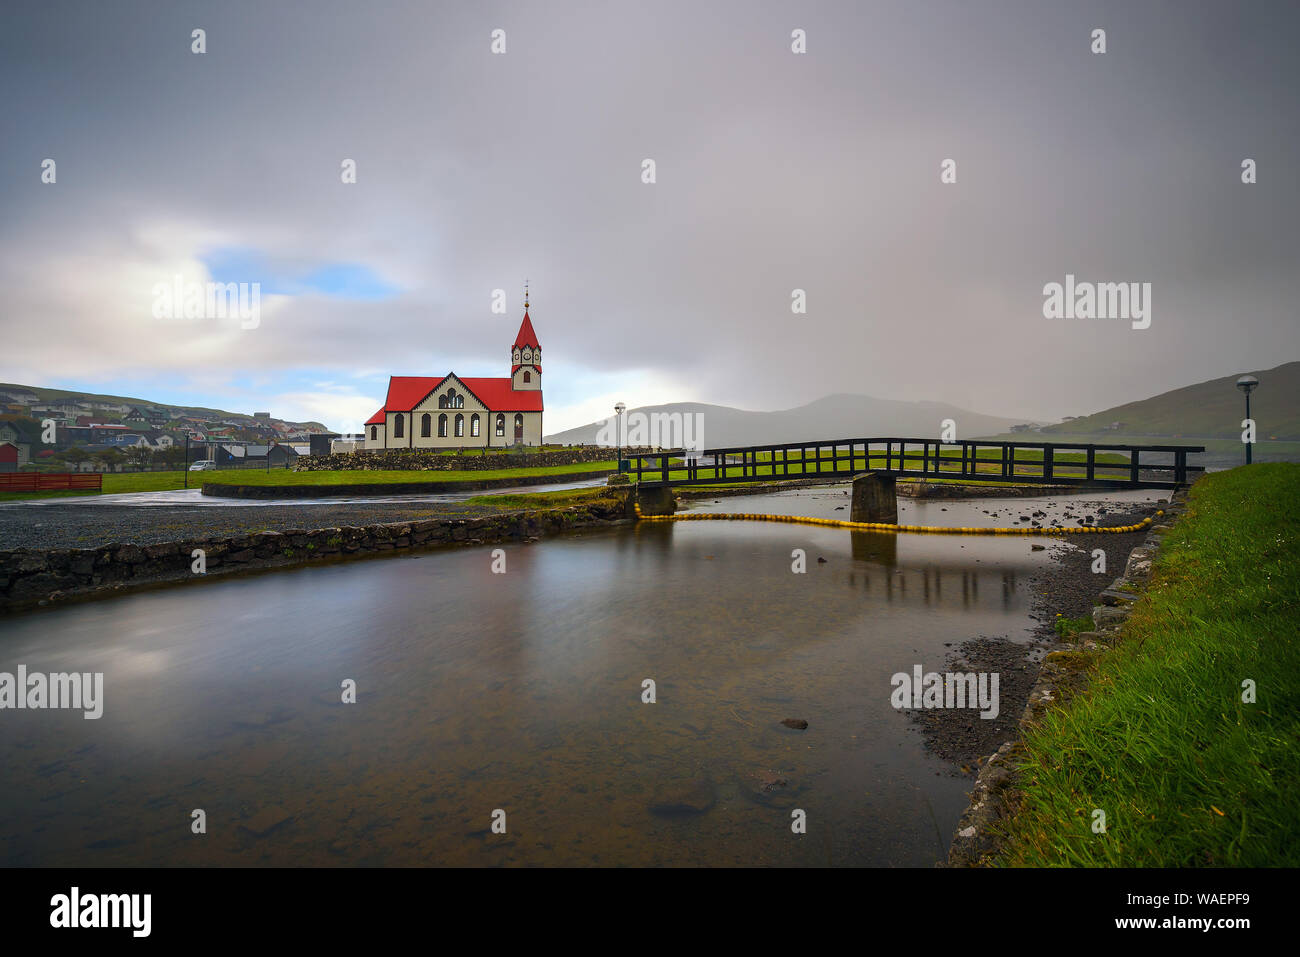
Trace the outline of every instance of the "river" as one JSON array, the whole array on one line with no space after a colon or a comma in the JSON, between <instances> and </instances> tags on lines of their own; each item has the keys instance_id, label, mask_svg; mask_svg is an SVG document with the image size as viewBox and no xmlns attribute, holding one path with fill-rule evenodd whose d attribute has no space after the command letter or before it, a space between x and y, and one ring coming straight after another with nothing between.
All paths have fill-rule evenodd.
<instances>
[{"instance_id":1,"label":"river","mask_svg":"<svg viewBox=\"0 0 1300 957\"><path fill-rule=\"evenodd\" d=\"M80 711L1 711L0 863L7 865L838 865L929 866L943 855L971 783L927 751L909 716L889 705L892 673L942 669L948 647L979 634L1029 640L1027 580L1062 542L1035 553L1026 538L870 534L787 524L700 522L599 528L505 549L506 573L494 573L491 546L320 566L166 589L38 611L0 620L0 672L104 672L104 716L86 721ZM847 495L834 487L695 503L695 508L844 517ZM904 502L901 522L1004 525L1038 501ZM1145 502L1165 493L1117 493L1088 499ZM793 549L806 551L806 573L792 572ZM356 703L342 703L341 684L356 681ZM206 815L206 834L191 833L194 809ZM656 703L642 702L644 679L655 681ZM791 831L794 810L806 815L806 834ZM496 810L504 811L505 834L490 829ZM782 727L785 718L805 719L807 731Z\"/></svg>"}]
</instances>

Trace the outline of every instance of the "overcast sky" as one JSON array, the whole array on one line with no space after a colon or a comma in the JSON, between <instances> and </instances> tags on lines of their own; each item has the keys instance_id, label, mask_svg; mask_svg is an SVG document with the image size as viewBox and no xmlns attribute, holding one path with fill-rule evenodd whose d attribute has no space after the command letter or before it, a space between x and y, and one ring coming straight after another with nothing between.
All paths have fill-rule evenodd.
<instances>
[{"instance_id":1,"label":"overcast sky","mask_svg":"<svg viewBox=\"0 0 1300 957\"><path fill-rule=\"evenodd\" d=\"M1299 359L1300 3L1158 2L561 2L48 2L6 7L0 49L0 381L116 393L356 427L381 403L389 374L506 375L527 276L544 357L547 433L609 415L611 405L697 400L757 409L789 408L834 392L948 401L980 412L1044 420L1091 412L1197 381ZM1125 320L1044 319L1044 285L1070 275L1092 282L1151 282L1151 327L1138 330ZM261 283L261 323L154 318L155 285L174 278ZM1244 158L1257 161L1257 184L1240 182ZM791 313L792 290L806 290L807 314ZM507 315L490 311L495 288L507 291ZM957 183L940 183L943 160L955 159ZM206 30L206 54L191 53L193 29ZM792 53L792 30L806 30L807 53ZM356 160L357 183L341 183L343 160ZM57 182L41 183L44 159L55 159ZM642 183L642 160L655 160L657 182ZM1090 52L1097 27L1106 29L1106 53ZM505 30L506 53L491 52L493 29Z\"/></svg>"}]
</instances>

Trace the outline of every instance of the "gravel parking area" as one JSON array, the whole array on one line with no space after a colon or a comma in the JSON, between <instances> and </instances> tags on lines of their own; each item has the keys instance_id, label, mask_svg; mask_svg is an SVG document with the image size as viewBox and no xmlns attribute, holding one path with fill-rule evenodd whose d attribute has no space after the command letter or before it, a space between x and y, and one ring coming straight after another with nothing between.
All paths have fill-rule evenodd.
<instances>
[{"instance_id":1,"label":"gravel parking area","mask_svg":"<svg viewBox=\"0 0 1300 957\"><path fill-rule=\"evenodd\" d=\"M0 507L0 550L24 547L55 548L89 548L111 543L153 544L189 538L235 536L266 530L279 531L438 518L475 518L499 513L498 509L461 503L296 504L222 507L93 505L80 503L64 505L51 502L36 507Z\"/></svg>"}]
</instances>

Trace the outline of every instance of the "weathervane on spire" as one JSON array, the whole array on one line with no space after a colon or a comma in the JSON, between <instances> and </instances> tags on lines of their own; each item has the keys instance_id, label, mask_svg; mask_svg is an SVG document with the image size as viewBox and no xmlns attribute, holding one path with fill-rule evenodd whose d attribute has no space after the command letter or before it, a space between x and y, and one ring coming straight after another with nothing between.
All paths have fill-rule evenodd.
<instances>
[{"instance_id":1,"label":"weathervane on spire","mask_svg":"<svg viewBox=\"0 0 1300 957\"><path fill-rule=\"evenodd\" d=\"M528 279L526 277L525 284L525 309L527 310L529 306L529 293L528 289L529 283Z\"/></svg>"}]
</instances>

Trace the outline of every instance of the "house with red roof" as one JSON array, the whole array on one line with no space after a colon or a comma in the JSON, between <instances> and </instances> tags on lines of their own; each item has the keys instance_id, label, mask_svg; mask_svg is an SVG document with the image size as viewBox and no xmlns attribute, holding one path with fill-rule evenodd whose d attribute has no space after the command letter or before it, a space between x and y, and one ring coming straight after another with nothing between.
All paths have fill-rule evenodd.
<instances>
[{"instance_id":1,"label":"house with red roof","mask_svg":"<svg viewBox=\"0 0 1300 957\"><path fill-rule=\"evenodd\" d=\"M498 448L513 445L541 445L543 402L541 383L541 350L528 313L529 304L526 293L524 318L511 350L511 375L499 378L462 377L452 372L440 377L391 376L385 403L365 424L365 449L421 448Z\"/></svg>"}]
</instances>

